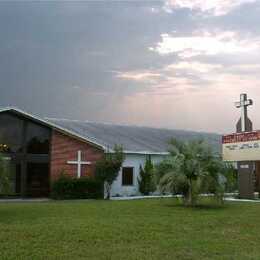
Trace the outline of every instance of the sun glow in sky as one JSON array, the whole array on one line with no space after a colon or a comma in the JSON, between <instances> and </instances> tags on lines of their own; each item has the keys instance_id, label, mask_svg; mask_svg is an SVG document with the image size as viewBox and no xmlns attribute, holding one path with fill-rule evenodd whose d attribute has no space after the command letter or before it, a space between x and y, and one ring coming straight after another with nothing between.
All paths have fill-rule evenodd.
<instances>
[{"instance_id":1,"label":"sun glow in sky","mask_svg":"<svg viewBox=\"0 0 260 260\"><path fill-rule=\"evenodd\" d=\"M0 71L1 85L0 106L12 105L43 116L68 118L107 122L120 123L224 133L233 132L240 113L234 106L234 102L238 100L240 93L246 92L254 101L254 106L250 108L249 114L256 128L260 128L260 119L256 116L260 106L260 0L166 0L162 1L102 2L0 2L0 29L1 37L0 60Z\"/></svg>"},{"instance_id":2,"label":"sun glow in sky","mask_svg":"<svg viewBox=\"0 0 260 260\"><path fill-rule=\"evenodd\" d=\"M180 9L185 8L193 10L200 10L201 12L208 13L212 15L217 16L225 15L232 11L235 8L247 3L253 3L258 1L256 0L168 0L167 2L166 0L164 7L165 11L171 13L176 9Z\"/></svg>"},{"instance_id":3,"label":"sun glow in sky","mask_svg":"<svg viewBox=\"0 0 260 260\"><path fill-rule=\"evenodd\" d=\"M255 38L253 42L250 36L247 40L244 35L240 37L236 35L236 33L231 31L219 32L221 33L212 34L209 32L195 33L191 36L182 37L178 36L177 37L166 34L161 35L162 40L158 42L156 48L152 47L148 48L152 51L155 51L162 55L166 55L168 54L175 53L181 58L190 58L195 56L204 55L213 55L236 54L253 53L260 50L260 39Z\"/></svg>"}]
</instances>

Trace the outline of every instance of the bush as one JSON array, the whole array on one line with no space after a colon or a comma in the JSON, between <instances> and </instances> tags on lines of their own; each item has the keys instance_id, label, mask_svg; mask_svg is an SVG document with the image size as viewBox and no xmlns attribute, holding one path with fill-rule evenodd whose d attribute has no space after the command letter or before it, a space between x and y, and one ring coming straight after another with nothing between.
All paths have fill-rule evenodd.
<instances>
[{"instance_id":1,"label":"bush","mask_svg":"<svg viewBox=\"0 0 260 260\"><path fill-rule=\"evenodd\" d=\"M87 177L77 178L66 176L61 176L58 180L54 181L52 185L51 197L54 199L92 199L103 198L103 184L99 181L92 177Z\"/></svg>"},{"instance_id":2,"label":"bush","mask_svg":"<svg viewBox=\"0 0 260 260\"><path fill-rule=\"evenodd\" d=\"M3 195L11 194L12 193L11 188L10 173L11 175L10 168L10 161L6 160L4 160L3 156L0 152L0 194Z\"/></svg>"},{"instance_id":3,"label":"bush","mask_svg":"<svg viewBox=\"0 0 260 260\"><path fill-rule=\"evenodd\" d=\"M96 178L102 182L104 184L106 199L110 199L110 195L111 189L113 183L116 179L119 173L119 171L125 158L122 147L118 145L115 145L112 153L105 153L104 157L101 160L97 161L96 166L95 174Z\"/></svg>"},{"instance_id":4,"label":"bush","mask_svg":"<svg viewBox=\"0 0 260 260\"><path fill-rule=\"evenodd\" d=\"M150 156L147 158L146 159L144 169L140 164L140 175L138 179L139 189L140 193L141 193L144 195L148 195L156 190L156 186L155 177L154 167Z\"/></svg>"}]
</instances>

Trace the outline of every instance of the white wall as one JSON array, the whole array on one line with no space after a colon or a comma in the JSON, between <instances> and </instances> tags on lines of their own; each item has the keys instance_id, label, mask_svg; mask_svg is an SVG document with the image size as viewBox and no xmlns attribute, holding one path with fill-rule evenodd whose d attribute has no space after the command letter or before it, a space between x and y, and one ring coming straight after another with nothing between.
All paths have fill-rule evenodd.
<instances>
[{"instance_id":1,"label":"white wall","mask_svg":"<svg viewBox=\"0 0 260 260\"><path fill-rule=\"evenodd\" d=\"M122 186L122 170L120 170L120 171L117 178L112 185L111 194L111 196L130 196L139 195L138 184L139 171L140 165L144 166L146 159L147 155L137 154L126 154L125 160L122 166L125 167L133 167L134 169L133 184L132 186ZM152 163L156 164L163 160L166 156L164 155L151 155Z\"/></svg>"}]
</instances>

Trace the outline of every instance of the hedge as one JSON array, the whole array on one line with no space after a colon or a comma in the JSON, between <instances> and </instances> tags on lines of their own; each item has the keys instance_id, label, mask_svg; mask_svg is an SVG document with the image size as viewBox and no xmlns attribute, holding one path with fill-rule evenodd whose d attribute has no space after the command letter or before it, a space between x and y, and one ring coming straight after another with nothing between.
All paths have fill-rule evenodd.
<instances>
[{"instance_id":1,"label":"hedge","mask_svg":"<svg viewBox=\"0 0 260 260\"><path fill-rule=\"evenodd\" d=\"M94 199L103 198L103 185L104 184L92 177L88 177L76 178L66 176L62 176L57 180L53 182L51 192L51 197L54 199Z\"/></svg>"}]
</instances>

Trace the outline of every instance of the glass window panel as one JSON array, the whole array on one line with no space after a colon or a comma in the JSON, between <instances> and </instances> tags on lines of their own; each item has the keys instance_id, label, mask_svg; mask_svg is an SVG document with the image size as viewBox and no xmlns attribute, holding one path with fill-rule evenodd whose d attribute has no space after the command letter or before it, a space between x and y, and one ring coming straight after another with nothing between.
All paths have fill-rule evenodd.
<instances>
[{"instance_id":1,"label":"glass window panel","mask_svg":"<svg viewBox=\"0 0 260 260\"><path fill-rule=\"evenodd\" d=\"M1 114L0 115L0 152L10 153L21 152L22 150L22 139L23 125L23 121L17 117L9 113L3 113Z\"/></svg>"},{"instance_id":2,"label":"glass window panel","mask_svg":"<svg viewBox=\"0 0 260 260\"><path fill-rule=\"evenodd\" d=\"M49 152L50 131L48 128L29 122L27 127L26 140L27 153L36 154L48 154Z\"/></svg>"},{"instance_id":3,"label":"glass window panel","mask_svg":"<svg viewBox=\"0 0 260 260\"><path fill-rule=\"evenodd\" d=\"M129 186L133 185L133 167L123 167L122 172L122 185L125 186Z\"/></svg>"},{"instance_id":4,"label":"glass window panel","mask_svg":"<svg viewBox=\"0 0 260 260\"><path fill-rule=\"evenodd\" d=\"M7 178L2 180L2 181L0 184L0 195L15 195L16 191L16 176L17 172L16 165L11 159L9 156L3 156L0 161L0 170Z\"/></svg>"}]
</instances>

